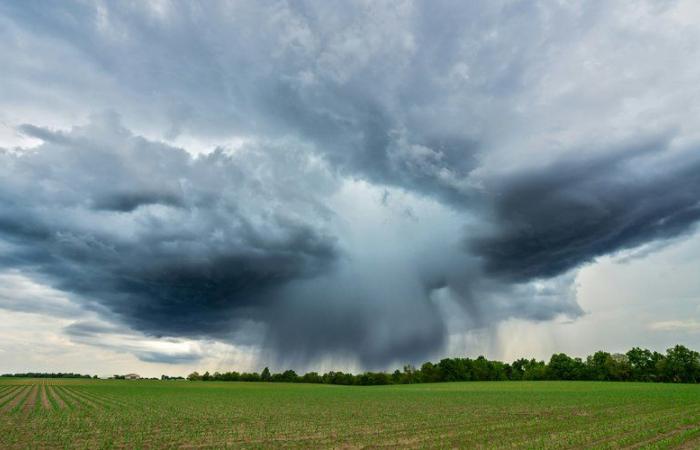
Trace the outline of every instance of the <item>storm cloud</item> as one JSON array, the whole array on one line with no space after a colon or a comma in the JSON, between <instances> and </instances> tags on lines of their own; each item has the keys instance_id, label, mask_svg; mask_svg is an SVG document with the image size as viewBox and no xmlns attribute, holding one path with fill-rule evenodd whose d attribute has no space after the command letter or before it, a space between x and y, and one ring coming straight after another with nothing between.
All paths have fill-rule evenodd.
<instances>
[{"instance_id":1,"label":"storm cloud","mask_svg":"<svg viewBox=\"0 0 700 450\"><path fill-rule=\"evenodd\" d=\"M593 260L597 257L658 240L667 240L691 231L700 217L700 160L696 146L677 152L670 152L668 136L633 144L632 148L612 149L610 154L591 158L584 156L554 163L509 177L501 187L494 189L495 230L489 235L471 241L471 247L485 259L487 273L515 281L525 281L535 278L549 278Z\"/></svg>"},{"instance_id":2,"label":"storm cloud","mask_svg":"<svg viewBox=\"0 0 700 450\"><path fill-rule=\"evenodd\" d=\"M27 152L2 154L2 216L0 234L9 246L0 259L5 267L21 268L47 276L54 288L76 294L88 304L96 303L127 319L130 325L153 334L219 334L231 327L231 310L265 302L274 291L291 280L312 277L331 269L338 256L335 240L324 228L330 214L303 184L324 185L324 169L288 147L273 162L270 150L248 149L229 155L222 148L196 159L180 149L146 140L128 133L113 114L107 114ZM44 138L52 132L44 129L40 135Z\"/></svg>"},{"instance_id":3,"label":"storm cloud","mask_svg":"<svg viewBox=\"0 0 700 450\"><path fill-rule=\"evenodd\" d=\"M700 36L692 18L700 17L692 2L587 3L484 1L468 2L317 2L251 1L99 3L37 1L0 4L0 106L0 269L53 293L43 309L35 287L25 301L0 289L0 307L15 311L41 311L66 318L77 309L97 315L101 329L82 319L64 330L73 340L110 349L125 348L143 361L196 362L199 352L160 353L122 341L105 343L114 335L213 340L257 347L263 359L302 368L330 358L375 368L443 355L452 337L516 318L536 322L585 315L577 301L576 271L600 257L690 234L700 218L700 167L697 105L700 100Z\"/></svg>"},{"instance_id":4,"label":"storm cloud","mask_svg":"<svg viewBox=\"0 0 700 450\"><path fill-rule=\"evenodd\" d=\"M495 283L484 277L477 260L459 249L463 217L444 206L426 199L438 217L452 217L446 225L396 212L381 218L393 201L387 191L373 200L364 193L343 194L360 203L362 217L341 218L337 197L342 189L338 174L311 150L293 141L250 144L234 150L219 148L195 158L181 149L131 134L112 112L91 117L89 124L61 132L23 125L22 130L45 141L38 147L3 153L1 235L7 247L0 260L4 267L20 271L72 298L74 302L115 325L73 324L64 329L71 340L116 349L103 341L113 335L128 335L134 330L149 336L220 339L245 345L257 344L267 350L268 358L301 366L334 354L368 367L383 367L388 361L415 360L441 351L451 328L445 317L463 314L464 322L456 327L480 327L514 316L543 321L564 314L574 318L582 313L567 283L555 282L554 296L523 286ZM347 231L367 221L368 233L387 232L387 220L397 221L393 243L381 238L376 248L362 235L357 249ZM153 352L121 344L142 361L194 362L195 356ZM430 236L436 226L449 228L445 242L411 242L407 232ZM34 301L23 309L37 308Z\"/></svg>"}]
</instances>

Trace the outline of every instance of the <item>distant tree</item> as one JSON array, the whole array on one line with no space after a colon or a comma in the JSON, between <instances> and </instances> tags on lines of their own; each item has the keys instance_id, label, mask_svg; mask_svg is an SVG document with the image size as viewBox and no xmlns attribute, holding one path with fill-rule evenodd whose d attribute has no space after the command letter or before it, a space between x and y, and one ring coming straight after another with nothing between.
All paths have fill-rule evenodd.
<instances>
[{"instance_id":1,"label":"distant tree","mask_svg":"<svg viewBox=\"0 0 700 450\"><path fill-rule=\"evenodd\" d=\"M547 367L547 374L549 379L558 380L579 380L585 378L585 366L579 358L572 358L563 353L562 353L552 355L552 356Z\"/></svg>"},{"instance_id":2,"label":"distant tree","mask_svg":"<svg viewBox=\"0 0 700 450\"><path fill-rule=\"evenodd\" d=\"M260 374L253 372L255 373L241 373L240 376L240 381L261 381Z\"/></svg>"},{"instance_id":3,"label":"distant tree","mask_svg":"<svg viewBox=\"0 0 700 450\"><path fill-rule=\"evenodd\" d=\"M421 366L420 371L420 378L422 382L438 382L442 380L441 372L439 366L436 366L430 362L426 362Z\"/></svg>"},{"instance_id":4,"label":"distant tree","mask_svg":"<svg viewBox=\"0 0 700 450\"><path fill-rule=\"evenodd\" d=\"M659 360L664 357L660 354L643 348L635 347L626 353L630 368L630 379L636 381L652 381L657 378L656 367Z\"/></svg>"},{"instance_id":5,"label":"distant tree","mask_svg":"<svg viewBox=\"0 0 700 450\"><path fill-rule=\"evenodd\" d=\"M459 381L460 377L460 371L457 365L455 360L451 358L442 358L435 368L433 375L433 380L438 381Z\"/></svg>"},{"instance_id":6,"label":"distant tree","mask_svg":"<svg viewBox=\"0 0 700 450\"><path fill-rule=\"evenodd\" d=\"M322 383L323 381L322 377L316 372L311 372L304 374L299 380L300 382L307 383Z\"/></svg>"},{"instance_id":7,"label":"distant tree","mask_svg":"<svg viewBox=\"0 0 700 450\"><path fill-rule=\"evenodd\" d=\"M183 380L186 379L180 376L175 376L161 375L161 380Z\"/></svg>"},{"instance_id":8,"label":"distant tree","mask_svg":"<svg viewBox=\"0 0 700 450\"><path fill-rule=\"evenodd\" d=\"M660 364L661 374L665 381L675 382L692 383L700 381L700 354L681 345L677 345L667 350L666 357Z\"/></svg>"},{"instance_id":9,"label":"distant tree","mask_svg":"<svg viewBox=\"0 0 700 450\"><path fill-rule=\"evenodd\" d=\"M352 374L348 373L330 371L322 375L324 385L325 384L329 384L350 385L355 384L355 378Z\"/></svg>"},{"instance_id":10,"label":"distant tree","mask_svg":"<svg viewBox=\"0 0 700 450\"><path fill-rule=\"evenodd\" d=\"M535 359L531 359L524 365L524 369L523 380L531 380L529 381L543 380L547 379L547 367L544 361L536 361Z\"/></svg>"},{"instance_id":11,"label":"distant tree","mask_svg":"<svg viewBox=\"0 0 700 450\"><path fill-rule=\"evenodd\" d=\"M626 381L630 380L631 376L631 365L628 358L626 354L615 353L611 355L611 361L608 362L608 371L610 380L619 381Z\"/></svg>"},{"instance_id":12,"label":"distant tree","mask_svg":"<svg viewBox=\"0 0 700 450\"><path fill-rule=\"evenodd\" d=\"M484 356L480 355L479 357L472 361L472 380L485 381L495 379L493 376L493 372L492 367L490 363Z\"/></svg>"},{"instance_id":13,"label":"distant tree","mask_svg":"<svg viewBox=\"0 0 700 450\"><path fill-rule=\"evenodd\" d=\"M187 376L187 379L191 381L198 381L202 380L202 379L201 375L197 372L195 371Z\"/></svg>"},{"instance_id":14,"label":"distant tree","mask_svg":"<svg viewBox=\"0 0 700 450\"><path fill-rule=\"evenodd\" d=\"M437 366L440 381L466 381L474 379L473 374L473 365L471 360L467 358L445 358L440 361Z\"/></svg>"},{"instance_id":15,"label":"distant tree","mask_svg":"<svg viewBox=\"0 0 700 450\"><path fill-rule=\"evenodd\" d=\"M91 378L91 376L87 374L69 373L40 373L30 372L28 373L8 373L0 375L2 377L9 377L32 378Z\"/></svg>"},{"instance_id":16,"label":"distant tree","mask_svg":"<svg viewBox=\"0 0 700 450\"><path fill-rule=\"evenodd\" d=\"M339 371L332 371L322 374L310 372L300 377L292 370L272 374L266 366L261 373L216 372L211 376L208 371L201 376L195 371L186 378L192 380L301 382L346 385L368 385L479 380L586 380L643 381L700 382L700 354L680 345L667 350L666 355L635 347L625 354L615 354L599 351L587 357L585 361L561 353L552 355L548 365L543 361L521 358L511 364L489 360L482 355L475 359L465 358L445 358L436 363L426 362L418 369L411 365L405 365L402 370L396 370L390 374L383 372L366 372L356 375ZM67 374L7 374L3 376L42 377L90 377L89 375ZM124 378L116 374L113 378ZM170 379L164 375L160 379Z\"/></svg>"},{"instance_id":17,"label":"distant tree","mask_svg":"<svg viewBox=\"0 0 700 450\"><path fill-rule=\"evenodd\" d=\"M230 372L226 372L220 375L220 379L223 381L239 381L240 379L240 375L238 372L232 371Z\"/></svg>"},{"instance_id":18,"label":"distant tree","mask_svg":"<svg viewBox=\"0 0 700 450\"><path fill-rule=\"evenodd\" d=\"M402 379L402 383L412 384L413 383L420 383L420 372L416 370L413 365L404 365L403 370Z\"/></svg>"},{"instance_id":19,"label":"distant tree","mask_svg":"<svg viewBox=\"0 0 700 450\"><path fill-rule=\"evenodd\" d=\"M528 363L528 360L524 358L519 359L514 361L511 365L511 375L510 379L513 380L518 381L523 379L525 372L525 368Z\"/></svg>"},{"instance_id":20,"label":"distant tree","mask_svg":"<svg viewBox=\"0 0 700 450\"><path fill-rule=\"evenodd\" d=\"M608 360L611 359L611 354L603 351L599 351L587 357L586 365L589 379L597 381L603 381L608 380L607 365Z\"/></svg>"},{"instance_id":21,"label":"distant tree","mask_svg":"<svg viewBox=\"0 0 700 450\"><path fill-rule=\"evenodd\" d=\"M282 373L282 377L283 381L288 382L297 382L299 377L298 377L297 373L293 370L287 370Z\"/></svg>"},{"instance_id":22,"label":"distant tree","mask_svg":"<svg viewBox=\"0 0 700 450\"><path fill-rule=\"evenodd\" d=\"M297 382L299 378L295 371L291 370L284 371L286 372L272 374L269 381L278 382ZM261 375L261 379L263 378Z\"/></svg>"},{"instance_id":23,"label":"distant tree","mask_svg":"<svg viewBox=\"0 0 700 450\"><path fill-rule=\"evenodd\" d=\"M500 361L489 361L489 380L505 381L509 379L509 375L511 368L509 364L504 363Z\"/></svg>"},{"instance_id":24,"label":"distant tree","mask_svg":"<svg viewBox=\"0 0 700 450\"><path fill-rule=\"evenodd\" d=\"M599 381L624 381L629 379L631 372L631 365L627 356L620 354L613 355L607 352L599 351L588 357L586 363L589 379Z\"/></svg>"}]
</instances>

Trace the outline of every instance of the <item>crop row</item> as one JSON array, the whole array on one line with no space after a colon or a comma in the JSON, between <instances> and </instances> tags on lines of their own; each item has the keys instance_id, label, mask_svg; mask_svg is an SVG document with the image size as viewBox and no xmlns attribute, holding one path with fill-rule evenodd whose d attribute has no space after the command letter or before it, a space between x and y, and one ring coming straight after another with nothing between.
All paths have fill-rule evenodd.
<instances>
[{"instance_id":1,"label":"crop row","mask_svg":"<svg viewBox=\"0 0 700 450\"><path fill-rule=\"evenodd\" d=\"M49 411L72 410L90 408L95 409L112 408L122 405L117 400L85 391L79 388L41 383L0 386L0 414L29 413L40 411Z\"/></svg>"},{"instance_id":2,"label":"crop row","mask_svg":"<svg viewBox=\"0 0 700 450\"><path fill-rule=\"evenodd\" d=\"M157 448L165 447L248 448L290 447L301 448L373 447L414 448L544 448L551 449L609 448L700 448L700 399L696 386L663 384L564 382L451 383L361 387L267 383L202 383L143 381L9 380L14 384L0 385L0 412L0 438L0 449L25 449L30 441L35 448Z\"/></svg>"}]
</instances>

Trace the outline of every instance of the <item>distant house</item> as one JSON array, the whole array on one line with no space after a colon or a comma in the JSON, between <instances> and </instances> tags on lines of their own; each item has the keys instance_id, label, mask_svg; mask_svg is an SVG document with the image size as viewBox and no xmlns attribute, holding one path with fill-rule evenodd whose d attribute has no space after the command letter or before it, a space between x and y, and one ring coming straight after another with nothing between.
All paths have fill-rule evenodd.
<instances>
[{"instance_id":1,"label":"distant house","mask_svg":"<svg viewBox=\"0 0 700 450\"><path fill-rule=\"evenodd\" d=\"M136 380L141 378L140 375L133 373L132 373L124 376L125 379L130 380Z\"/></svg>"}]
</instances>

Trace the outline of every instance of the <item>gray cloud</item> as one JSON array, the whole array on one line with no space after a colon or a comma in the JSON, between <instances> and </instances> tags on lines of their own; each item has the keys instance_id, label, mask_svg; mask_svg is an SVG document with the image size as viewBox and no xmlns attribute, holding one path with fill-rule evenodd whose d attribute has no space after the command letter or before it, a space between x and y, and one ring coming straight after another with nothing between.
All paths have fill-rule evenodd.
<instances>
[{"instance_id":1,"label":"gray cloud","mask_svg":"<svg viewBox=\"0 0 700 450\"><path fill-rule=\"evenodd\" d=\"M88 304L96 303L127 319L134 328L157 334L225 333L232 325L230 316L224 313L264 301L281 286L295 279L312 277L331 269L338 255L335 239L324 230L327 213L303 184L321 185L325 176L322 167L313 167L304 155L288 148L273 161L270 154L251 149L230 155L220 149L203 157L191 158L185 151L131 135L112 114L96 118L91 124L68 132L60 142L51 139L33 151L2 155L3 181L0 191L3 213L0 222L0 236L13 245L0 259L5 267L22 268L45 275L55 288L78 295Z\"/></svg>"},{"instance_id":2,"label":"gray cloud","mask_svg":"<svg viewBox=\"0 0 700 450\"><path fill-rule=\"evenodd\" d=\"M700 99L699 84L700 39L682 2L643 2L635 4L477 1L458 5L452 2L211 2L195 5L184 2L103 3L7 2L0 6L0 34L4 69L0 75L0 104L22 134L44 141L37 149L10 149L0 155L0 213L1 267L16 269L68 295L85 308L97 309L104 319L153 335L208 337L250 343L247 327L265 329L259 344L274 357L298 365L338 354L373 368L441 353L451 333L488 326L513 317L539 321L562 315L580 316L571 272L595 257L688 233L698 219L697 117L692 112ZM347 187L360 180L385 195L380 212L362 196ZM218 148L195 158L174 143L180 140ZM363 230L363 238L352 240L354 229ZM108 109L116 113L85 117Z\"/></svg>"},{"instance_id":3,"label":"gray cloud","mask_svg":"<svg viewBox=\"0 0 700 450\"><path fill-rule=\"evenodd\" d=\"M62 133L62 140L49 139L37 148L3 155L5 182L0 190L5 212L0 223L0 236L11 245L0 260L4 267L18 269L70 296L73 300L118 325L79 323L66 327L66 333L78 342L118 348L103 338L132 329L148 335L222 339L245 345L252 344L245 335L252 329L267 358L299 367L335 354L369 367L382 367L391 361L414 361L442 351L449 332L443 302L466 317L459 329L484 326L514 316L544 321L562 313L574 317L582 313L564 287L556 288L551 300L523 285L501 285L484 278L476 261L458 248L459 232L439 245L405 246L403 238L394 248L378 246L379 253L370 257L347 243L331 199L338 191L338 181L312 151L291 141L250 145L235 151L219 150L194 158L183 150L136 136L122 126L114 113L94 117L90 124ZM420 226L420 218L405 216L403 207L390 211L380 195L368 217L384 212L394 221ZM190 362L190 355L158 355L121 343L143 361ZM135 201L127 207L105 207L104 198L119 198L127 189ZM263 336L250 327L254 323L263 325ZM451 211L435 204L444 215Z\"/></svg>"},{"instance_id":4,"label":"gray cloud","mask_svg":"<svg viewBox=\"0 0 700 450\"><path fill-rule=\"evenodd\" d=\"M10 56L28 47L42 55L47 41L64 57L42 60L42 69L68 75L53 80L53 89L76 102L56 108L81 108L85 112L115 108L134 125L167 137L182 133L222 140L232 135L277 137L293 135L308 143L343 173L428 194L462 207L471 206L481 181L478 170L485 154L528 141L560 138L552 129L573 127L586 131L595 126L574 115L584 113L615 126L620 106L619 98L638 98L643 90L651 95L678 91L688 97L691 75L677 68L696 48L678 52L678 36L659 33L642 34L616 19L626 16L625 6L540 4L514 5L507 2L479 1L457 6L450 2L433 2L429 5L397 2L362 5L309 2L211 2L196 6L178 2L157 7L151 4L11 3L2 7ZM43 70L29 71L18 57L10 59L5 81L24 104L42 95L34 87L46 76ZM625 67L636 64L638 75L625 78L612 70L605 82L587 66L574 75L566 71L586 63L606 64L614 46L625 46L626 52L614 52L615 64ZM665 19L672 2L664 9L652 2L634 9L652 24ZM641 64L653 40L667 60L668 72L659 73L659 64ZM669 116L663 105L649 117L650 124ZM569 83L569 90L560 95L548 83ZM604 51L600 50L596 32L609 37ZM652 83L648 78L668 80L666 84ZM93 95L83 100L86 85Z\"/></svg>"},{"instance_id":5,"label":"gray cloud","mask_svg":"<svg viewBox=\"0 0 700 450\"><path fill-rule=\"evenodd\" d=\"M457 234L453 243L447 234L443 242L432 241L428 248L415 241L410 247L402 235L399 251L387 243L382 249L382 256L355 255L335 272L316 279L291 283L283 290L285 302L261 313L270 324L264 346L273 350L279 366L303 367L308 361L316 361L328 356L351 359L356 358L363 367L382 369L392 365L423 362L426 357L442 356L451 335L488 327L510 318L518 318L536 321L550 320L561 315L576 319L584 313L576 301L576 291L573 276L567 275L536 283L504 283L484 275L478 260L459 250Z\"/></svg>"},{"instance_id":6,"label":"gray cloud","mask_svg":"<svg viewBox=\"0 0 700 450\"><path fill-rule=\"evenodd\" d=\"M502 187L494 188L495 229L485 238L472 240L471 247L486 260L486 268L489 273L517 281L552 277L603 255L639 246L651 241L669 239L690 231L700 218L700 161L695 147L679 153L669 151L669 138L663 137L635 143L631 149L625 148L601 156L570 159L519 173L502 181Z\"/></svg>"},{"instance_id":7,"label":"gray cloud","mask_svg":"<svg viewBox=\"0 0 700 450\"><path fill-rule=\"evenodd\" d=\"M78 317L85 312L79 306L75 304L69 296L62 292L53 290L35 282L28 276L24 276L16 271L0 272L0 308L11 311L39 314L60 318L73 318Z\"/></svg>"},{"instance_id":8,"label":"gray cloud","mask_svg":"<svg viewBox=\"0 0 700 450\"><path fill-rule=\"evenodd\" d=\"M155 363L174 364L192 363L201 360L201 356L194 354L178 354L172 355L151 351L136 351L134 353L140 361Z\"/></svg>"},{"instance_id":9,"label":"gray cloud","mask_svg":"<svg viewBox=\"0 0 700 450\"><path fill-rule=\"evenodd\" d=\"M81 322L75 322L65 327L66 334L76 337L89 337L101 334L114 334L120 331L118 327L112 325L96 322L86 321Z\"/></svg>"},{"instance_id":10,"label":"gray cloud","mask_svg":"<svg viewBox=\"0 0 700 450\"><path fill-rule=\"evenodd\" d=\"M85 344L118 352L127 352L132 354L141 361L154 363L175 364L193 363L201 360L206 355L199 347L183 346L181 342L172 339L166 340L148 340L127 329L102 322L92 321L78 321L65 327L64 332L74 343Z\"/></svg>"},{"instance_id":11,"label":"gray cloud","mask_svg":"<svg viewBox=\"0 0 700 450\"><path fill-rule=\"evenodd\" d=\"M55 43L75 65L66 65L64 61L42 61L42 65L55 65L56 72L69 73L76 67L90 68L58 82L56 90L65 90L69 98L80 98L85 85L93 87L96 95L86 111L117 108L124 116L139 117L138 126L149 123L167 130L163 136L176 136L179 132L221 138L233 132L240 135L295 136L313 145L336 169L351 175L440 195L463 202L470 184L466 179L475 167L481 137L473 127L463 127L464 118L450 117L454 111L434 109L454 96L455 85L434 79L433 70L448 71L463 55L451 41L452 35L434 33L434 23L415 21L423 15L416 5L373 5L363 8L344 6L335 11L320 4L300 5L214 2L196 7L180 3L175 10L166 7L162 17L152 6L107 4L104 8L75 4L59 6L42 2L3 6L9 43L21 39L39 47L47 40ZM464 19L475 20L466 9L455 18L447 5L435 5L436 12L455 25ZM37 95L36 91L28 92L11 69L5 77L26 100ZM29 125L22 128L35 137L46 137L46 131ZM420 47L415 41L435 38L435 47ZM137 110L123 96L139 98ZM87 71L95 77L75 84ZM26 69L12 65L26 79ZM456 108L463 108L468 99L462 98Z\"/></svg>"}]
</instances>

